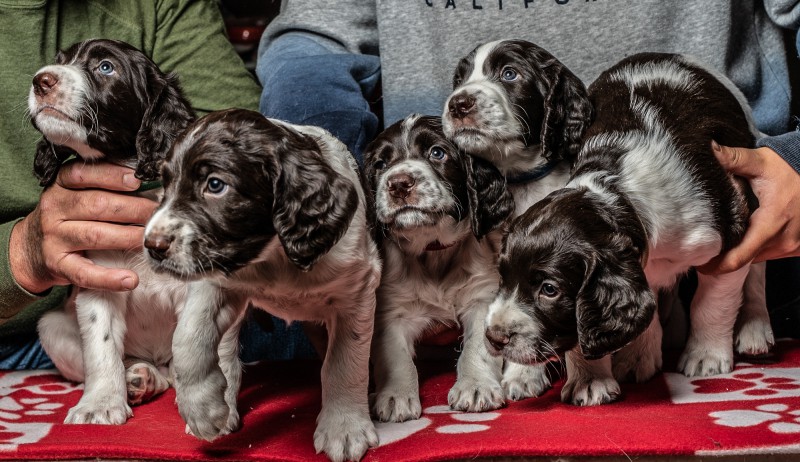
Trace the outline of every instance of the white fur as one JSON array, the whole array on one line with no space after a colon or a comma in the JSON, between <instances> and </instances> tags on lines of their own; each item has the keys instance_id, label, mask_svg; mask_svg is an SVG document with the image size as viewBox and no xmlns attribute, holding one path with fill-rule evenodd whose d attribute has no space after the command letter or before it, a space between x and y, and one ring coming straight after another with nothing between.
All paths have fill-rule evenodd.
<instances>
[{"instance_id":1,"label":"white fur","mask_svg":"<svg viewBox=\"0 0 800 462\"><path fill-rule=\"evenodd\" d=\"M286 320L304 320L325 324L328 332L327 352L322 369L322 410L318 417L314 440L316 451L326 453L333 461L358 460L369 447L377 444L377 434L369 417L367 392L369 344L372 336L375 292L380 276L380 263L377 249L367 233L364 198L354 161L345 146L321 129L283 123L286 127L314 137L320 145L323 157L337 173L358 186L358 207L348 229L338 243L305 273L290 262L276 238L269 242L255 261L227 277L212 275L191 284L186 309L181 312L173 343L178 407L191 432L209 441L237 427L236 396L242 375L236 353L238 325L248 302ZM148 224L146 233L178 224L182 229L181 238L190 239L195 232L192 221L179 221L172 212L173 202L167 202ZM187 262L194 257L188 244L174 249ZM186 145L176 147L175 156L182 156ZM215 351L220 351L218 363Z\"/></svg>"}]
</instances>

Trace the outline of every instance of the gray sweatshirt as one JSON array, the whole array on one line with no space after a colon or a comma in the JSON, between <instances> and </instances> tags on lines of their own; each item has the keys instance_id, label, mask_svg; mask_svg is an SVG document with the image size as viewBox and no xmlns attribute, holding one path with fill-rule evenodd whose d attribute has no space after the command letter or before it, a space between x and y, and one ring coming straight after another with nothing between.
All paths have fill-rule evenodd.
<instances>
[{"instance_id":1,"label":"gray sweatshirt","mask_svg":"<svg viewBox=\"0 0 800 462\"><path fill-rule=\"evenodd\" d=\"M443 103L451 89L452 73L458 60L480 43L501 38L520 38L532 41L549 50L588 84L604 69L627 55L642 51L678 52L692 55L729 76L743 91L753 107L760 130L771 135L788 131L790 90L784 43L780 27L797 28L800 17L796 0L491 0L284 0L281 13L270 25L262 40L260 60L270 60L269 47L281 36L297 34L311 38L331 52L380 55L383 97L384 120L387 125L413 112L440 115Z\"/></svg>"}]
</instances>

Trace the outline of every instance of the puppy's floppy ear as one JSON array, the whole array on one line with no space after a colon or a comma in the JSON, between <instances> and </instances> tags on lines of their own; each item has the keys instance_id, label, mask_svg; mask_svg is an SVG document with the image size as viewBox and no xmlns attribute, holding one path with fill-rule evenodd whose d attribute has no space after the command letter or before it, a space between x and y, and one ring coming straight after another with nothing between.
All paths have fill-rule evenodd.
<instances>
[{"instance_id":1,"label":"puppy's floppy ear","mask_svg":"<svg viewBox=\"0 0 800 462\"><path fill-rule=\"evenodd\" d=\"M465 154L463 156L467 178L468 200L473 234L479 239L500 226L512 215L515 206L513 198L506 186L505 178L493 164L481 158Z\"/></svg>"},{"instance_id":2,"label":"puppy's floppy ear","mask_svg":"<svg viewBox=\"0 0 800 462\"><path fill-rule=\"evenodd\" d=\"M627 238L619 235L612 238L612 245L605 249L593 253L589 258L584 282L576 300L576 309L578 329L578 341L584 356L589 359L596 359L619 350L640 335L648 326L652 320L656 309L656 298L649 287L638 255L630 249L632 245Z\"/></svg>"},{"instance_id":3,"label":"puppy's floppy ear","mask_svg":"<svg viewBox=\"0 0 800 462\"><path fill-rule=\"evenodd\" d=\"M581 147L583 134L593 120L593 109L588 97L586 88L579 78L553 57L553 63L544 68L549 84L544 104L545 110L541 133L542 153L549 161L558 159L571 161L575 159Z\"/></svg>"},{"instance_id":4,"label":"puppy's floppy ear","mask_svg":"<svg viewBox=\"0 0 800 462\"><path fill-rule=\"evenodd\" d=\"M286 254L293 263L303 270L309 270L314 263L331 249L346 232L358 206L357 186L333 170L324 159L319 147L308 138L304 137L306 142L299 146L292 146L291 141L287 143L288 147L280 147L284 152L279 155L281 168L281 172L275 186L273 213L273 224Z\"/></svg>"},{"instance_id":5,"label":"puppy's floppy ear","mask_svg":"<svg viewBox=\"0 0 800 462\"><path fill-rule=\"evenodd\" d=\"M374 152L377 148L375 139L366 146L363 156L364 162L364 168L360 170L359 174L362 190L364 191L366 203L366 216L367 224L374 241L380 245L383 238L383 225L378 222L377 215L376 192L376 177L378 176L372 163L375 156Z\"/></svg>"},{"instance_id":6,"label":"puppy's floppy ear","mask_svg":"<svg viewBox=\"0 0 800 462\"><path fill-rule=\"evenodd\" d=\"M56 145L43 138L38 142L34 159L34 173L39 181L40 186L46 187L50 185L55 181L59 169L62 163L72 155L76 153L71 149L63 146Z\"/></svg>"},{"instance_id":7,"label":"puppy's floppy ear","mask_svg":"<svg viewBox=\"0 0 800 462\"><path fill-rule=\"evenodd\" d=\"M150 96L149 103L144 113L142 123L136 137L136 146L138 159L135 176L140 179L146 181L154 180L158 177L160 165L173 143L178 134L195 118L195 113L182 93L176 77L172 74L164 75L154 69L148 72L148 81L154 90Z\"/></svg>"}]
</instances>

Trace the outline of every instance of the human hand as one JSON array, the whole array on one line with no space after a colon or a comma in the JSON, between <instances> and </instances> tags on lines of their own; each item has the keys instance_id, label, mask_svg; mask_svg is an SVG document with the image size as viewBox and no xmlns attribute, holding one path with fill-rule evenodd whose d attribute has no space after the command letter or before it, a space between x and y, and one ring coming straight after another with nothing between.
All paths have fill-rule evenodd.
<instances>
[{"instance_id":1,"label":"human hand","mask_svg":"<svg viewBox=\"0 0 800 462\"><path fill-rule=\"evenodd\" d=\"M759 202L759 206L751 216L748 230L740 244L709 262L697 270L708 273L727 273L742 267L747 263L800 255L800 175L795 170L770 148L751 149L724 147L712 142L713 150L718 159L727 171L748 180Z\"/></svg>"},{"instance_id":2,"label":"human hand","mask_svg":"<svg viewBox=\"0 0 800 462\"><path fill-rule=\"evenodd\" d=\"M85 163L81 161L72 161L63 165L54 184L43 191L36 209L14 226L10 241L10 261L12 274L19 285L32 293L40 293L56 285L72 284L86 288L117 291L133 290L138 284L138 275L130 269L108 268L97 265L83 255L86 250L132 250L142 247L143 227L129 225L143 225L152 214L157 204L151 200L119 193L134 191L141 185L131 169L107 163Z\"/></svg>"}]
</instances>

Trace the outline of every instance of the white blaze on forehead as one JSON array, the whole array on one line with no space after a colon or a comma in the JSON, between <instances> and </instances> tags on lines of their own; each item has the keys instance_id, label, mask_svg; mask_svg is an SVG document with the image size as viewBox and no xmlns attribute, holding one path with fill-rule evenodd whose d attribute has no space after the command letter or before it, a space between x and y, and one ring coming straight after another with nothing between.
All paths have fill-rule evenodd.
<instances>
[{"instance_id":1,"label":"white blaze on forehead","mask_svg":"<svg viewBox=\"0 0 800 462\"><path fill-rule=\"evenodd\" d=\"M484 64L491 53L502 41L498 40L481 45L476 51L474 58L472 72L463 83L485 80L487 76L484 73Z\"/></svg>"}]
</instances>

